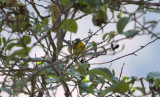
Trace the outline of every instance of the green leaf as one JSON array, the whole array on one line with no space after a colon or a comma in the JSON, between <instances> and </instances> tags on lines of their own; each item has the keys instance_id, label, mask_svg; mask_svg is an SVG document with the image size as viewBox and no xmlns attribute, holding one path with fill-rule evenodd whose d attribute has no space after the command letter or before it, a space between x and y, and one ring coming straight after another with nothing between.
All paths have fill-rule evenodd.
<instances>
[{"instance_id":1,"label":"green leaf","mask_svg":"<svg viewBox=\"0 0 160 97\"><path fill-rule=\"evenodd\" d=\"M75 69L70 69L66 72L69 74L76 77L78 80L81 80L81 76L80 78L81 74L77 71L73 70Z\"/></svg>"},{"instance_id":2,"label":"green leaf","mask_svg":"<svg viewBox=\"0 0 160 97\"><path fill-rule=\"evenodd\" d=\"M42 27L44 26L40 24L36 24L36 27L34 29L36 33L42 32Z\"/></svg>"},{"instance_id":3,"label":"green leaf","mask_svg":"<svg viewBox=\"0 0 160 97\"><path fill-rule=\"evenodd\" d=\"M77 1L74 6L78 9L85 13L89 13L88 14L94 9L90 6L91 5L87 3L87 0L77 0Z\"/></svg>"},{"instance_id":4,"label":"green leaf","mask_svg":"<svg viewBox=\"0 0 160 97\"><path fill-rule=\"evenodd\" d=\"M102 48L104 52L104 54L107 54L107 51L103 45Z\"/></svg>"},{"instance_id":5,"label":"green leaf","mask_svg":"<svg viewBox=\"0 0 160 97\"><path fill-rule=\"evenodd\" d=\"M85 49L87 50L93 46L91 43L88 43L88 44Z\"/></svg>"},{"instance_id":6,"label":"green leaf","mask_svg":"<svg viewBox=\"0 0 160 97\"><path fill-rule=\"evenodd\" d=\"M49 21L49 20L50 19L46 18L42 20L42 24L44 25L48 25Z\"/></svg>"},{"instance_id":7,"label":"green leaf","mask_svg":"<svg viewBox=\"0 0 160 97\"><path fill-rule=\"evenodd\" d=\"M39 22L38 18L35 18L33 23L35 24L33 25L37 25Z\"/></svg>"},{"instance_id":8,"label":"green leaf","mask_svg":"<svg viewBox=\"0 0 160 97\"><path fill-rule=\"evenodd\" d=\"M146 24L157 24L158 22L159 21L151 20L153 21L148 21L144 23Z\"/></svg>"},{"instance_id":9,"label":"green leaf","mask_svg":"<svg viewBox=\"0 0 160 97\"><path fill-rule=\"evenodd\" d=\"M146 14L147 11L143 10L144 9L140 9L138 10L134 13L139 13Z\"/></svg>"},{"instance_id":10,"label":"green leaf","mask_svg":"<svg viewBox=\"0 0 160 97\"><path fill-rule=\"evenodd\" d=\"M158 35L160 35L160 33L154 33L156 34L151 36L151 40L153 37L157 37L155 35L160 36Z\"/></svg>"},{"instance_id":11,"label":"green leaf","mask_svg":"<svg viewBox=\"0 0 160 97\"><path fill-rule=\"evenodd\" d=\"M117 24L117 30L119 34L122 34L123 32L123 30L129 21L129 18L127 17L123 17L121 18L120 18Z\"/></svg>"},{"instance_id":12,"label":"green leaf","mask_svg":"<svg viewBox=\"0 0 160 97\"><path fill-rule=\"evenodd\" d=\"M89 66L87 63L83 63L77 62L78 66L77 71L82 75L84 75L86 73Z\"/></svg>"},{"instance_id":13,"label":"green leaf","mask_svg":"<svg viewBox=\"0 0 160 97\"><path fill-rule=\"evenodd\" d=\"M150 12L159 13L160 13L160 9L149 9L148 11Z\"/></svg>"},{"instance_id":14,"label":"green leaf","mask_svg":"<svg viewBox=\"0 0 160 97\"><path fill-rule=\"evenodd\" d=\"M1 91L5 91L6 93L11 94L11 90L7 88L0 88Z\"/></svg>"},{"instance_id":15,"label":"green leaf","mask_svg":"<svg viewBox=\"0 0 160 97\"><path fill-rule=\"evenodd\" d=\"M122 94L123 94L129 90L129 83L128 83L123 80L121 80L121 81L117 83L113 83L113 85L112 85L109 87L108 87L97 96L100 97L104 97L107 93L112 92L116 93L117 92L121 93Z\"/></svg>"},{"instance_id":16,"label":"green leaf","mask_svg":"<svg viewBox=\"0 0 160 97\"><path fill-rule=\"evenodd\" d=\"M132 83L133 83L139 79L135 76L131 76L130 81Z\"/></svg>"},{"instance_id":17,"label":"green leaf","mask_svg":"<svg viewBox=\"0 0 160 97\"><path fill-rule=\"evenodd\" d=\"M112 74L115 75L115 72L112 68Z\"/></svg>"},{"instance_id":18,"label":"green leaf","mask_svg":"<svg viewBox=\"0 0 160 97\"><path fill-rule=\"evenodd\" d=\"M114 30L113 32L112 30L109 34L109 38L108 42L112 39L114 38L115 34Z\"/></svg>"},{"instance_id":19,"label":"green leaf","mask_svg":"<svg viewBox=\"0 0 160 97\"><path fill-rule=\"evenodd\" d=\"M92 94L94 94L94 83L92 83L89 87L89 92Z\"/></svg>"},{"instance_id":20,"label":"green leaf","mask_svg":"<svg viewBox=\"0 0 160 97\"><path fill-rule=\"evenodd\" d=\"M159 87L160 87L160 83L159 85L160 81L160 72L158 71L154 72L150 72L149 74L147 74L146 80L150 82L152 79L154 82L154 86Z\"/></svg>"},{"instance_id":21,"label":"green leaf","mask_svg":"<svg viewBox=\"0 0 160 97\"><path fill-rule=\"evenodd\" d=\"M104 40L105 40L107 35L109 35L109 33L105 33L102 38Z\"/></svg>"},{"instance_id":22,"label":"green leaf","mask_svg":"<svg viewBox=\"0 0 160 97\"><path fill-rule=\"evenodd\" d=\"M82 82L78 84L79 88L80 94L84 93L88 93L89 91L89 84L86 82Z\"/></svg>"},{"instance_id":23,"label":"green leaf","mask_svg":"<svg viewBox=\"0 0 160 97\"><path fill-rule=\"evenodd\" d=\"M83 0L85 1L93 8L99 8L103 6L103 4L101 0Z\"/></svg>"},{"instance_id":24,"label":"green leaf","mask_svg":"<svg viewBox=\"0 0 160 97\"><path fill-rule=\"evenodd\" d=\"M96 83L103 84L105 83L105 81L104 77L96 77L95 79L94 77L94 80L91 80Z\"/></svg>"},{"instance_id":25,"label":"green leaf","mask_svg":"<svg viewBox=\"0 0 160 97\"><path fill-rule=\"evenodd\" d=\"M61 0L59 1L63 4L61 5L68 5L70 2L70 0Z\"/></svg>"},{"instance_id":26,"label":"green leaf","mask_svg":"<svg viewBox=\"0 0 160 97\"><path fill-rule=\"evenodd\" d=\"M113 88L111 87L107 87L106 89L101 92L98 96L99 97L104 97L107 93L111 92Z\"/></svg>"},{"instance_id":27,"label":"green leaf","mask_svg":"<svg viewBox=\"0 0 160 97\"><path fill-rule=\"evenodd\" d=\"M7 46L7 48L5 50L7 50L7 48L10 48L11 49L13 46L17 46L17 47L23 47L17 44L17 43L14 43L13 41L18 39L10 39L6 41L4 45L6 47ZM10 43L10 44L9 44ZM8 47L9 46L9 47Z\"/></svg>"},{"instance_id":28,"label":"green leaf","mask_svg":"<svg viewBox=\"0 0 160 97\"><path fill-rule=\"evenodd\" d=\"M150 72L149 74L147 74L146 80L148 80L148 81L152 79L155 80L156 79L160 79L160 72L158 71L154 72Z\"/></svg>"},{"instance_id":29,"label":"green leaf","mask_svg":"<svg viewBox=\"0 0 160 97\"><path fill-rule=\"evenodd\" d=\"M3 44L6 45L5 42L6 44L6 38L4 37L2 37Z\"/></svg>"},{"instance_id":30,"label":"green leaf","mask_svg":"<svg viewBox=\"0 0 160 97\"><path fill-rule=\"evenodd\" d=\"M17 56L25 58L29 53L30 49L28 46L27 48L23 48L19 50L14 51L10 56L10 58L8 57L10 59L11 58L15 58L13 57Z\"/></svg>"},{"instance_id":31,"label":"green leaf","mask_svg":"<svg viewBox=\"0 0 160 97\"><path fill-rule=\"evenodd\" d=\"M160 87L160 79L155 79L155 83L154 86L159 87Z\"/></svg>"},{"instance_id":32,"label":"green leaf","mask_svg":"<svg viewBox=\"0 0 160 97\"><path fill-rule=\"evenodd\" d=\"M123 32L124 35L129 38L130 37L134 37L137 33L139 31L133 30L129 30L125 32Z\"/></svg>"},{"instance_id":33,"label":"green leaf","mask_svg":"<svg viewBox=\"0 0 160 97\"><path fill-rule=\"evenodd\" d=\"M94 51L97 52L97 44L94 40L92 43L92 44Z\"/></svg>"},{"instance_id":34,"label":"green leaf","mask_svg":"<svg viewBox=\"0 0 160 97\"><path fill-rule=\"evenodd\" d=\"M61 25L61 28L67 30L65 31L69 31L75 33L77 32L77 24L75 20L69 19L67 19L63 21Z\"/></svg>"},{"instance_id":35,"label":"green leaf","mask_svg":"<svg viewBox=\"0 0 160 97\"><path fill-rule=\"evenodd\" d=\"M2 45L1 36L0 38L0 47Z\"/></svg>"},{"instance_id":36,"label":"green leaf","mask_svg":"<svg viewBox=\"0 0 160 97\"><path fill-rule=\"evenodd\" d=\"M103 0L105 4L110 4L112 1L113 0Z\"/></svg>"},{"instance_id":37,"label":"green leaf","mask_svg":"<svg viewBox=\"0 0 160 97\"><path fill-rule=\"evenodd\" d=\"M101 9L100 9L96 11L95 11L93 15L92 20L93 24L100 27L102 26L102 24L106 23L106 22L108 19L106 11L105 11Z\"/></svg>"},{"instance_id":38,"label":"green leaf","mask_svg":"<svg viewBox=\"0 0 160 97\"><path fill-rule=\"evenodd\" d=\"M121 18L122 14L122 12L120 12L117 16L117 18Z\"/></svg>"},{"instance_id":39,"label":"green leaf","mask_svg":"<svg viewBox=\"0 0 160 97\"><path fill-rule=\"evenodd\" d=\"M28 44L31 43L31 39L30 36L24 36L23 38L24 44Z\"/></svg>"},{"instance_id":40,"label":"green leaf","mask_svg":"<svg viewBox=\"0 0 160 97\"><path fill-rule=\"evenodd\" d=\"M84 76L83 81L83 82L87 82L88 81L86 76Z\"/></svg>"},{"instance_id":41,"label":"green leaf","mask_svg":"<svg viewBox=\"0 0 160 97\"><path fill-rule=\"evenodd\" d=\"M139 87L135 87L135 89L139 91L143 94L145 94L145 92L144 88Z\"/></svg>"},{"instance_id":42,"label":"green leaf","mask_svg":"<svg viewBox=\"0 0 160 97\"><path fill-rule=\"evenodd\" d=\"M58 77L54 75L48 75L45 77L49 77L56 78Z\"/></svg>"},{"instance_id":43,"label":"green leaf","mask_svg":"<svg viewBox=\"0 0 160 97\"><path fill-rule=\"evenodd\" d=\"M5 3L9 2L6 0L1 0L1 2Z\"/></svg>"},{"instance_id":44,"label":"green leaf","mask_svg":"<svg viewBox=\"0 0 160 97\"><path fill-rule=\"evenodd\" d=\"M13 81L12 90L16 91L18 94L19 91L23 89L23 88L27 83L28 82L26 78L25 80L24 78L20 80L15 78L13 78Z\"/></svg>"},{"instance_id":45,"label":"green leaf","mask_svg":"<svg viewBox=\"0 0 160 97\"><path fill-rule=\"evenodd\" d=\"M113 84L113 88L114 86L113 91L114 92L118 92L122 94L123 94L129 90L129 83L128 83L123 80L122 80L117 84Z\"/></svg>"},{"instance_id":46,"label":"green leaf","mask_svg":"<svg viewBox=\"0 0 160 97\"><path fill-rule=\"evenodd\" d=\"M49 84L58 80L58 79L51 77L50 78L46 78L45 81L48 85Z\"/></svg>"},{"instance_id":47,"label":"green leaf","mask_svg":"<svg viewBox=\"0 0 160 97\"><path fill-rule=\"evenodd\" d=\"M10 50L14 47L24 47L22 45L15 43L11 43L7 45L6 50Z\"/></svg>"},{"instance_id":48,"label":"green leaf","mask_svg":"<svg viewBox=\"0 0 160 97\"><path fill-rule=\"evenodd\" d=\"M31 43L31 37L29 36L24 36L23 38L19 39L18 44L21 44L22 45Z\"/></svg>"},{"instance_id":49,"label":"green leaf","mask_svg":"<svg viewBox=\"0 0 160 97\"><path fill-rule=\"evenodd\" d=\"M116 83L119 81L117 79L111 72L108 68L96 68L91 70L90 71L89 69L88 74L93 75L99 75L103 77L109 81L113 82L111 83Z\"/></svg>"},{"instance_id":50,"label":"green leaf","mask_svg":"<svg viewBox=\"0 0 160 97\"><path fill-rule=\"evenodd\" d=\"M47 18L42 20L42 24L43 30L40 32L42 33L49 30L50 29L48 25L49 21L49 19Z\"/></svg>"}]
</instances>

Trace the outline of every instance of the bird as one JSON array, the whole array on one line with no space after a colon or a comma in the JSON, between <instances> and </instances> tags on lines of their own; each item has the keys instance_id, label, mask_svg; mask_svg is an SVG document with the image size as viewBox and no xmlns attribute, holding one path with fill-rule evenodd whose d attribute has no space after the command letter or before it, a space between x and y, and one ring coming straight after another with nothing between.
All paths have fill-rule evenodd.
<instances>
[{"instance_id":1,"label":"bird","mask_svg":"<svg viewBox=\"0 0 160 97\"><path fill-rule=\"evenodd\" d=\"M70 41L66 41L64 38L63 41L67 44L68 48L68 51L69 53L74 55L75 56L82 55L86 49L85 48L85 43L79 38L74 39L76 40Z\"/></svg>"},{"instance_id":2,"label":"bird","mask_svg":"<svg viewBox=\"0 0 160 97\"><path fill-rule=\"evenodd\" d=\"M81 39L77 38L73 41L72 46L73 44L73 54L76 55L80 55L84 53L85 49L85 44Z\"/></svg>"}]
</instances>

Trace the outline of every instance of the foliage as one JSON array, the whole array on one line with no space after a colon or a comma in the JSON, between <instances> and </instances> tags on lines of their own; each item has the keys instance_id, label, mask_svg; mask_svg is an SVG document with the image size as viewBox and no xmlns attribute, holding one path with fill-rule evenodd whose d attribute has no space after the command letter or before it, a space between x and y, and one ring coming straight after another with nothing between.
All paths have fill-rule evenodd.
<instances>
[{"instance_id":1,"label":"foliage","mask_svg":"<svg viewBox=\"0 0 160 97\"><path fill-rule=\"evenodd\" d=\"M22 93L31 97L41 97L45 96L49 97L56 96L56 90L62 85L64 89L64 96L69 97L73 97L73 92L77 90L77 95L86 96L90 94L96 97L119 97L123 96L130 97L137 97L136 92L138 91L142 94L137 96L144 96L151 95L154 97L160 95L160 72L150 72L146 77L138 78L133 76L129 77L122 76L122 72L118 78L115 74L115 71L108 68L103 67L92 68L91 70L92 65L97 65L109 63L130 55L136 55L135 53L157 40L160 39L160 33L156 33L152 32L159 22L155 20L142 22L138 19L142 19L147 12L153 12L159 14L160 10L159 8L160 4L151 0L105 0L37 0L24 0L24 2L19 2L22 0L1 0L0 3L0 72L2 79L0 83L0 93L6 92L9 96L17 96ZM97 31L93 32L92 29L88 31L88 36L81 40L85 41L85 52L74 55L76 54L64 54L62 50L67 46L72 49L73 42L72 40L68 41L64 37L69 33L72 39L72 33L77 35L78 27L77 21L88 15L92 16L93 25L99 28ZM91 64L90 61L100 56L111 54L115 54L124 49L117 42L129 39L139 35L146 35L146 34L150 35L153 40L140 48L133 52L106 62ZM45 54L41 57L31 57L31 51L36 47L42 49ZM112 23L116 25L116 30L105 32L103 30L106 26L112 24ZM127 11L127 5L131 4L137 6L136 10L131 12ZM102 41L99 42L90 40L100 34L103 34ZM136 24L126 29L130 22ZM141 86L136 86L135 82L140 82ZM120 40L115 37L124 36ZM148 86L144 84L148 82ZM102 31L105 33L98 33ZM122 67L121 71L124 71Z\"/></svg>"}]
</instances>

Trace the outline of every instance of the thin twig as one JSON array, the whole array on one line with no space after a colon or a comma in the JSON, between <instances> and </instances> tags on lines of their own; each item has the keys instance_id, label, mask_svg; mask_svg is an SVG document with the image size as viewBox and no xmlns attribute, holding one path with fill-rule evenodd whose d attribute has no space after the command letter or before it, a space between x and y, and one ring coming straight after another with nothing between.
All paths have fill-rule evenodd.
<instances>
[{"instance_id":1,"label":"thin twig","mask_svg":"<svg viewBox=\"0 0 160 97\"><path fill-rule=\"evenodd\" d=\"M89 63L92 65L99 65L103 64L110 63L112 62L120 59L131 55L135 55L135 53L136 53L147 46L151 44L157 40L160 39L160 37L157 38L152 41L151 41L145 45L140 47L140 48L133 52L122 56L109 61L97 63Z\"/></svg>"},{"instance_id":2,"label":"thin twig","mask_svg":"<svg viewBox=\"0 0 160 97\"><path fill-rule=\"evenodd\" d=\"M125 64L126 63L123 63L120 74L119 79L119 81L122 75L123 69L123 68Z\"/></svg>"}]
</instances>

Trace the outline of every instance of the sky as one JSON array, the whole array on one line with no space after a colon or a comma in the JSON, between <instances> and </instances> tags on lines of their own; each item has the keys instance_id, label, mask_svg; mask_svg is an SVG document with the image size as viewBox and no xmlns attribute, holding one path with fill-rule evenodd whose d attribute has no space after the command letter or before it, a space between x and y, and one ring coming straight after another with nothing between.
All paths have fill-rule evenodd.
<instances>
[{"instance_id":1,"label":"sky","mask_svg":"<svg viewBox=\"0 0 160 97\"><path fill-rule=\"evenodd\" d=\"M149 72L156 71L160 70L159 64L160 66L159 59L160 54L159 49L160 47L159 42L160 42L159 40L155 42L148 46L136 53L138 55L136 56L132 55L113 62L112 65L112 69L116 69L114 70L119 72L117 72L118 75L123 64L124 63L125 63L123 73L124 75L129 76L134 75L139 77L143 76L144 78ZM142 36L136 36L132 39L130 39L120 42L120 46L121 48L124 44L125 46L125 47L123 51L115 55L111 56L103 56L94 60L90 63L96 62L97 63L111 60L126 54L133 52L138 49L142 46L146 44L152 40L150 35L146 35ZM82 39L88 36L88 33L89 29L94 32L97 31L98 27L95 27L92 23L92 18L91 16L87 16L77 21L78 25L78 31L76 34L72 34L73 38L80 38ZM94 38L90 41L101 41L102 37L102 35L106 32L113 31L111 30L116 30L116 25L107 25L102 33L102 31L99 32L100 35L98 36L92 37ZM160 14L148 13L144 16L146 17L146 21L148 20L152 20L157 19L160 15ZM109 64L105 64L103 65L97 65L92 67L108 67L111 65ZM126 30L132 28L133 23L131 23L127 25ZM154 32L159 32L159 29L158 29L160 25L158 25ZM69 32L65 38L70 40L70 36ZM151 16L155 15L154 16L154 17Z\"/></svg>"}]
</instances>

